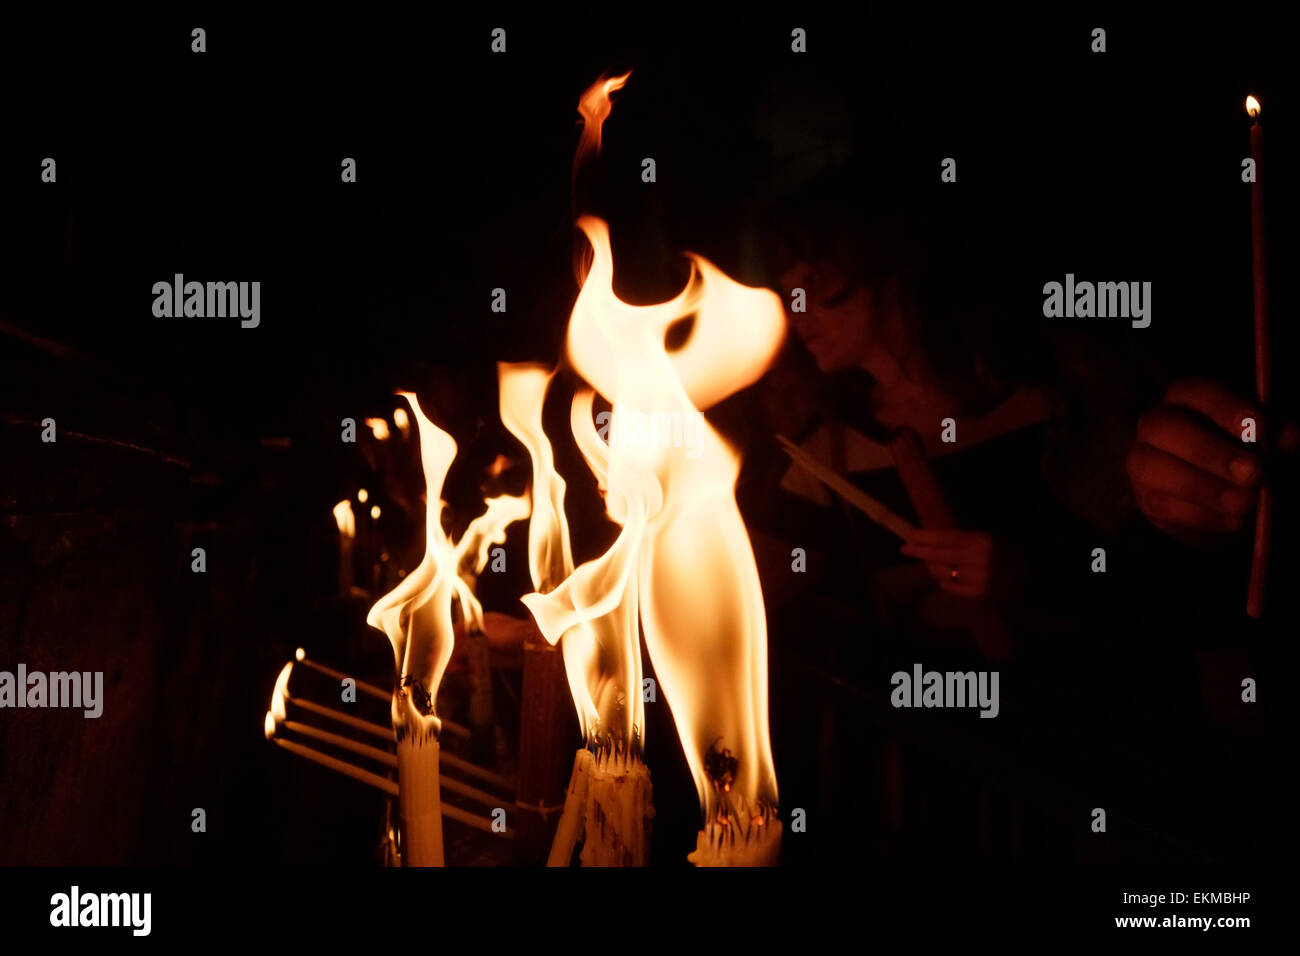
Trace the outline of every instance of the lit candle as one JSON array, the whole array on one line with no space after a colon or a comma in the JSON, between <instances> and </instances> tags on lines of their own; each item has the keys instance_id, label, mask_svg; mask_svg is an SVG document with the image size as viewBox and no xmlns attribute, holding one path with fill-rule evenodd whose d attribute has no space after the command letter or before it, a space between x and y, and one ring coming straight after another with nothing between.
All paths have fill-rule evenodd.
<instances>
[{"instance_id":1,"label":"lit candle","mask_svg":"<svg viewBox=\"0 0 1300 956\"><path fill-rule=\"evenodd\" d=\"M264 723L265 736L279 747L394 796L399 796L398 785L391 780L361 769L349 763L311 749L295 742L276 737L277 722L272 713L268 711Z\"/></svg>"},{"instance_id":2,"label":"lit candle","mask_svg":"<svg viewBox=\"0 0 1300 956\"><path fill-rule=\"evenodd\" d=\"M1264 205L1262 186L1262 128L1259 122L1261 104L1253 95L1246 98L1246 111L1253 121L1250 134L1251 156L1254 166L1254 182L1250 184L1254 307L1255 363L1257 400L1262 410L1266 410L1271 400L1271 373ZM1257 619L1262 615L1267 583L1270 550L1272 497L1271 488L1266 485L1259 489L1253 554L1247 604L1247 614Z\"/></svg>"},{"instance_id":3,"label":"lit candle","mask_svg":"<svg viewBox=\"0 0 1300 956\"><path fill-rule=\"evenodd\" d=\"M354 579L353 544L356 533L355 517L349 500L345 499L334 506L333 512L339 534L338 567L338 588L341 596L346 596L350 594Z\"/></svg>"}]
</instances>

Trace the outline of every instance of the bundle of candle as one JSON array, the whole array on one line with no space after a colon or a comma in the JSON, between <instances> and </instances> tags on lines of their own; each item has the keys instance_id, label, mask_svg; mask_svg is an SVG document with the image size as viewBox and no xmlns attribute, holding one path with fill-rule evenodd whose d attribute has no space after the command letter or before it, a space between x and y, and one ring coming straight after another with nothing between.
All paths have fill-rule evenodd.
<instances>
[{"instance_id":1,"label":"bundle of candle","mask_svg":"<svg viewBox=\"0 0 1300 956\"><path fill-rule=\"evenodd\" d=\"M561 819L548 860L551 866L568 866L576 843L583 843L582 865L645 865L649 822L654 815L649 771L641 759L643 712L635 589L626 589L613 609L576 624L560 634L545 633L552 644L560 640L566 674L587 749L577 751ZM565 483L555 470L553 452L542 426L542 411L552 375L543 366L498 364L501 419L527 449L532 460L534 505L529 526L529 568L535 592L544 595L575 572L564 506ZM602 452L594 445L580 446L599 473ZM581 395L574 403L575 415L591 409Z\"/></svg>"},{"instance_id":2,"label":"bundle of candle","mask_svg":"<svg viewBox=\"0 0 1300 956\"><path fill-rule=\"evenodd\" d=\"M548 867L569 866L576 846L581 844L580 862L584 866L645 866L648 862L649 821L654 818L653 795L649 770L637 755L605 748L595 753L584 748L576 753L564 809L548 859Z\"/></svg>"}]
</instances>

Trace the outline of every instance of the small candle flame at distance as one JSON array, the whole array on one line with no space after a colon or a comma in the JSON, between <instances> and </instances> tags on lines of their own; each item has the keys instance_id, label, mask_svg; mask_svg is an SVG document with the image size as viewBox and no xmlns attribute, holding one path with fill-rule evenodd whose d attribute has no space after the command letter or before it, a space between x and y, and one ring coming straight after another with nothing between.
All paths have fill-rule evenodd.
<instances>
[{"instance_id":1,"label":"small candle flame at distance","mask_svg":"<svg viewBox=\"0 0 1300 956\"><path fill-rule=\"evenodd\" d=\"M273 739L275 735L277 723L271 711L267 711L264 722L264 733L267 740Z\"/></svg>"},{"instance_id":2,"label":"small candle flame at distance","mask_svg":"<svg viewBox=\"0 0 1300 956\"><path fill-rule=\"evenodd\" d=\"M370 427L375 438L380 441L386 441L390 436L387 421L382 418L369 418L365 420L365 424Z\"/></svg>"},{"instance_id":3,"label":"small candle flame at distance","mask_svg":"<svg viewBox=\"0 0 1300 956\"><path fill-rule=\"evenodd\" d=\"M305 659L305 649L301 647L298 647L295 652L295 659L300 662Z\"/></svg>"},{"instance_id":4,"label":"small candle flame at distance","mask_svg":"<svg viewBox=\"0 0 1300 956\"><path fill-rule=\"evenodd\" d=\"M357 498L358 502L363 504L367 502L369 497L367 489L362 488L357 491Z\"/></svg>"},{"instance_id":5,"label":"small candle flame at distance","mask_svg":"<svg viewBox=\"0 0 1300 956\"><path fill-rule=\"evenodd\" d=\"M380 506L376 505L371 507L370 514L371 518L377 520L381 514L381 510Z\"/></svg>"},{"instance_id":6,"label":"small candle flame at distance","mask_svg":"<svg viewBox=\"0 0 1300 956\"><path fill-rule=\"evenodd\" d=\"M339 533L348 538L355 538L355 516L352 510L350 501L346 499L334 505L333 512Z\"/></svg>"},{"instance_id":7,"label":"small candle flame at distance","mask_svg":"<svg viewBox=\"0 0 1300 956\"><path fill-rule=\"evenodd\" d=\"M410 425L410 421L405 409L399 407L394 409L392 416L395 425L401 432L404 439L409 437Z\"/></svg>"},{"instance_id":8,"label":"small candle flame at distance","mask_svg":"<svg viewBox=\"0 0 1300 956\"><path fill-rule=\"evenodd\" d=\"M1251 118L1257 119L1261 112L1261 105L1259 100L1253 95L1248 95L1245 102L1245 107L1248 114Z\"/></svg>"}]
</instances>

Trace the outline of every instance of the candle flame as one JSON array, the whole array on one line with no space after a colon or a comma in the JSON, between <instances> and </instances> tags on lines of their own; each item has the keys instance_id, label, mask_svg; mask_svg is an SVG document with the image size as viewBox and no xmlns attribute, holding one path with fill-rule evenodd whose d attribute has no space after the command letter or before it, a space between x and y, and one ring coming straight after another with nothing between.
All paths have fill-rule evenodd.
<instances>
[{"instance_id":1,"label":"candle flame","mask_svg":"<svg viewBox=\"0 0 1300 956\"><path fill-rule=\"evenodd\" d=\"M492 546L502 544L506 538L506 528L513 522L527 518L531 511L531 499L527 493L521 496L502 496L486 499L486 511L471 522L456 547L460 576L468 583L474 580L488 564ZM461 603L468 633L473 633L482 630L482 608L474 598L471 604Z\"/></svg>"},{"instance_id":2,"label":"candle flame","mask_svg":"<svg viewBox=\"0 0 1300 956\"><path fill-rule=\"evenodd\" d=\"M277 723L272 713L268 711L265 716L264 725L264 733L267 740L273 739L276 733Z\"/></svg>"},{"instance_id":3,"label":"candle flame","mask_svg":"<svg viewBox=\"0 0 1300 956\"><path fill-rule=\"evenodd\" d=\"M380 505L373 505L370 511L371 518L376 520L380 517L381 513Z\"/></svg>"},{"instance_id":4,"label":"candle flame","mask_svg":"<svg viewBox=\"0 0 1300 956\"><path fill-rule=\"evenodd\" d=\"M349 538L355 538L355 516L352 510L350 501L346 499L334 505L333 512L339 533Z\"/></svg>"},{"instance_id":5,"label":"candle flame","mask_svg":"<svg viewBox=\"0 0 1300 956\"><path fill-rule=\"evenodd\" d=\"M607 78L603 77L586 90L579 101L579 112L583 120L583 129L575 164L585 159L588 153L599 153L601 144L603 124L612 112L611 94L624 87L631 74L631 70L621 75Z\"/></svg>"},{"instance_id":6,"label":"candle flame","mask_svg":"<svg viewBox=\"0 0 1300 956\"><path fill-rule=\"evenodd\" d=\"M421 460L426 486L426 551L421 564L368 611L367 624L386 633L393 647L397 679L392 708L393 725L399 736L417 730L421 737L440 734L441 721L435 714L436 695L453 648L452 600L457 599L467 631L481 630L482 608L462 574L463 567L479 572L487 561L488 543L504 540L506 524L528 515L527 499L506 497L488 500L486 513L473 521L456 546L442 528L442 487L458 449L455 440L426 417L414 393L400 392L409 403L418 428Z\"/></svg>"},{"instance_id":7,"label":"candle flame","mask_svg":"<svg viewBox=\"0 0 1300 956\"><path fill-rule=\"evenodd\" d=\"M298 647L295 652L295 659L300 662L304 660L306 655L304 648Z\"/></svg>"},{"instance_id":8,"label":"candle flame","mask_svg":"<svg viewBox=\"0 0 1300 956\"><path fill-rule=\"evenodd\" d=\"M289 698L288 686L294 662L288 662L280 673L274 686L269 713L273 715L276 722L283 721L286 717L286 705Z\"/></svg>"},{"instance_id":9,"label":"candle flame","mask_svg":"<svg viewBox=\"0 0 1300 956\"><path fill-rule=\"evenodd\" d=\"M387 421L382 418L369 418L365 420L365 424L370 427L375 438L380 441L386 441L390 436Z\"/></svg>"},{"instance_id":10,"label":"candle flame","mask_svg":"<svg viewBox=\"0 0 1300 956\"><path fill-rule=\"evenodd\" d=\"M553 449L542 428L542 414L545 396L554 374L544 366L524 363L515 364L498 362L500 416L506 427L528 450L532 464L532 493L534 501L529 528L529 568L534 588L543 592L551 590L571 572L573 567L568 525L564 512L565 482L555 470Z\"/></svg>"},{"instance_id":11,"label":"candle flame","mask_svg":"<svg viewBox=\"0 0 1300 956\"><path fill-rule=\"evenodd\" d=\"M394 423L400 431L404 439L409 437L410 421L405 409L399 407L394 409L392 416Z\"/></svg>"},{"instance_id":12,"label":"candle flame","mask_svg":"<svg viewBox=\"0 0 1300 956\"><path fill-rule=\"evenodd\" d=\"M580 193L579 182L585 170L600 154L604 123L612 113L612 93L624 87L631 75L630 70L624 74L612 77L604 74L583 93L579 100L578 111L581 117L582 131L575 152L571 178L571 202L575 219L579 212ZM590 250L585 244L575 243L574 252L574 264L575 276L580 287L585 280L590 264Z\"/></svg>"},{"instance_id":13,"label":"candle flame","mask_svg":"<svg viewBox=\"0 0 1300 956\"><path fill-rule=\"evenodd\" d=\"M1261 112L1261 105L1259 100L1253 95L1248 95L1245 102L1246 111L1251 118L1257 118Z\"/></svg>"},{"instance_id":14,"label":"candle flame","mask_svg":"<svg viewBox=\"0 0 1300 956\"><path fill-rule=\"evenodd\" d=\"M533 593L523 599L545 636L553 642L572 629L616 612L621 634L634 634L638 615L661 688L670 705L706 820L742 810L757 814L777 805L777 789L768 728L766 620L753 551L733 495L740 456L699 413L757 380L771 363L785 335L784 308L775 292L740 285L700 256L691 256L692 271L685 289L671 301L649 306L631 306L613 293L613 262L607 225L586 215L577 222L590 244L592 264L574 307L568 330L568 356L575 370L612 404L609 439L605 441L591 421L591 392L575 395L573 421L576 441L606 491L607 513L623 530L606 554L582 565L549 594ZM695 316L688 342L671 352L666 345L667 329L688 316ZM677 424L640 434L619 422ZM714 755L726 754L727 781L717 778Z\"/></svg>"}]
</instances>

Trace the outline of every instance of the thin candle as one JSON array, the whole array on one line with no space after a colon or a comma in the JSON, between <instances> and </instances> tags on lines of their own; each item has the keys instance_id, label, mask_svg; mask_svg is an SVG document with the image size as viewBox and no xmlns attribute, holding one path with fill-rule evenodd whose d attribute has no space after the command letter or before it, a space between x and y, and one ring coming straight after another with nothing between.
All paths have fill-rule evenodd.
<instances>
[{"instance_id":1,"label":"thin candle","mask_svg":"<svg viewBox=\"0 0 1300 956\"><path fill-rule=\"evenodd\" d=\"M354 681L356 689L388 704L391 700L392 691L383 689L370 683L354 678L335 669L308 658L304 648L298 647L295 653L295 657L298 662L324 675L339 681L350 679Z\"/></svg>"},{"instance_id":2,"label":"thin candle","mask_svg":"<svg viewBox=\"0 0 1300 956\"><path fill-rule=\"evenodd\" d=\"M393 781L357 767L337 758L332 757L291 741L281 739L276 736L276 720L269 710L266 716L264 730L267 739L284 749L390 794L394 796L398 796L398 785Z\"/></svg>"},{"instance_id":3,"label":"thin candle","mask_svg":"<svg viewBox=\"0 0 1300 956\"><path fill-rule=\"evenodd\" d=\"M376 724L310 701L295 697L289 697L288 703L327 718L381 738L392 741L393 733L391 728Z\"/></svg>"},{"instance_id":4,"label":"thin candle","mask_svg":"<svg viewBox=\"0 0 1300 956\"><path fill-rule=\"evenodd\" d=\"M354 741L349 738L305 724L290 720L285 720L279 725L292 732L314 738L392 767L397 768L397 757L392 753ZM485 791L444 776L440 780L443 789L491 807L503 807L512 808L516 805L511 801L504 800Z\"/></svg>"},{"instance_id":5,"label":"thin candle","mask_svg":"<svg viewBox=\"0 0 1300 956\"><path fill-rule=\"evenodd\" d=\"M400 796L399 787L396 782L361 769L344 761L327 755L300 744L275 736L276 721L273 715L268 711L265 723L265 734L271 742L290 752L370 786L392 796ZM443 805L441 809L442 816L507 839L515 839L511 831L498 832L493 829L493 822L488 818L473 814L453 806Z\"/></svg>"},{"instance_id":6,"label":"thin candle","mask_svg":"<svg viewBox=\"0 0 1300 956\"><path fill-rule=\"evenodd\" d=\"M354 741L350 738L295 721L285 720L281 725L291 732L310 737L371 759L390 767L396 768L397 762L394 753Z\"/></svg>"},{"instance_id":7,"label":"thin candle","mask_svg":"<svg viewBox=\"0 0 1300 956\"><path fill-rule=\"evenodd\" d=\"M1258 99L1252 95L1246 98L1246 111L1253 121L1250 134L1251 152L1255 176L1250 184L1254 313L1255 370L1257 399L1261 409L1267 410L1271 397L1271 365L1267 277L1266 236L1262 168L1262 128L1259 121L1262 108ZM1266 592L1271 544L1272 489L1266 484L1259 489L1253 555L1247 602L1247 614L1255 619L1262 616Z\"/></svg>"}]
</instances>

